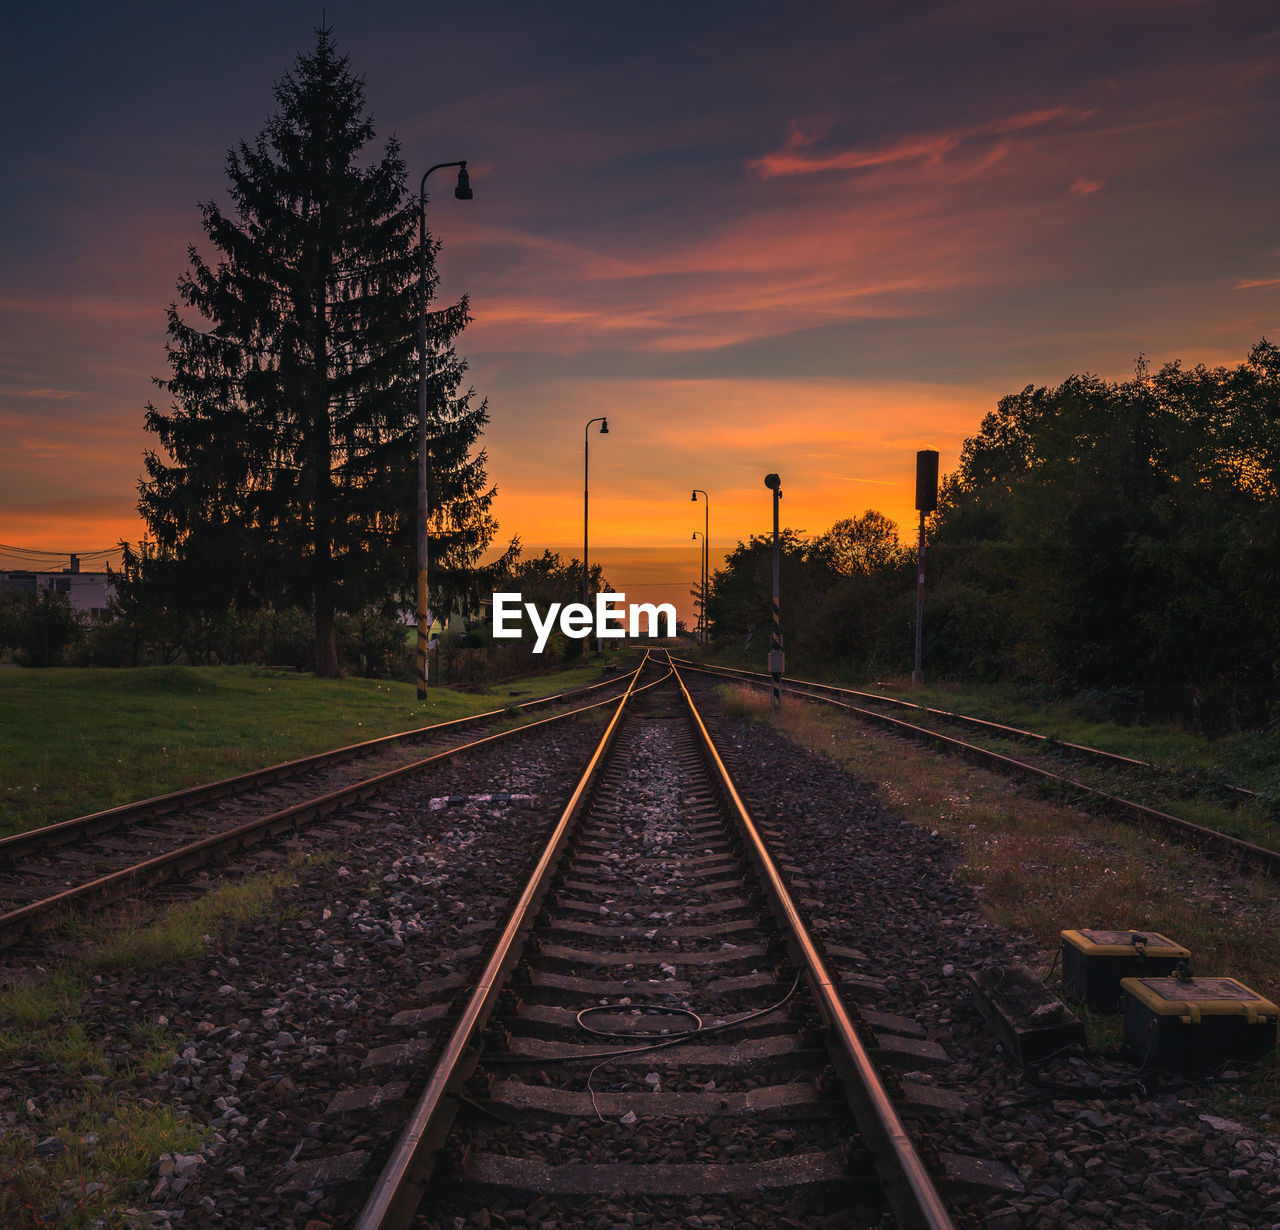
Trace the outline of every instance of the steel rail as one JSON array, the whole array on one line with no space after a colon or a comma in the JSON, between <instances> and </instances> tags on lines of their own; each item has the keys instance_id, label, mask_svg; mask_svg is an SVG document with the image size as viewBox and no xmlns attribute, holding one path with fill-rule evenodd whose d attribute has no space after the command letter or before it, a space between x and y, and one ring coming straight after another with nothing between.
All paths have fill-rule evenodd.
<instances>
[{"instance_id":1,"label":"steel rail","mask_svg":"<svg viewBox=\"0 0 1280 1230\"><path fill-rule=\"evenodd\" d=\"M413 1111L354 1226L354 1230L387 1230L407 1226L414 1216L432 1169L435 1151L444 1140L458 1106L451 1096L473 1071L479 1055L472 1044L484 1026L509 971L519 959L528 934L567 843L619 727L628 702L640 691L658 685L675 673L671 668L665 676L638 689L638 673L625 693L527 881L471 995L436 1062Z\"/></svg>"},{"instance_id":2,"label":"steel rail","mask_svg":"<svg viewBox=\"0 0 1280 1230\"><path fill-rule=\"evenodd\" d=\"M404 777L420 772L434 763L554 723L576 717L613 703L618 698L610 697L590 705L540 719L453 747L356 783L278 811L151 858L0 915L0 946L15 942L41 920L63 910L95 900L109 899L152 885L211 861L215 855L244 848L285 829L295 828L346 805L364 801ZM630 695L643 665L634 672L625 695Z\"/></svg>"},{"instance_id":3,"label":"steel rail","mask_svg":"<svg viewBox=\"0 0 1280 1230\"><path fill-rule=\"evenodd\" d=\"M1255 867L1276 878L1280 878L1280 851L1275 851L1105 791L1064 775L954 738L933 730L826 696L796 692L800 696L845 710L863 719L961 756L985 767L993 766L1016 777L1043 781L1093 798L1108 812L1155 826L1201 852L1215 853ZM692 664L691 669L713 675L718 672ZM750 680L755 686L768 687L767 675L764 680Z\"/></svg>"},{"instance_id":4,"label":"steel rail","mask_svg":"<svg viewBox=\"0 0 1280 1230\"><path fill-rule=\"evenodd\" d=\"M861 1134L873 1154L888 1200L902 1230L954 1230L954 1224L925 1164L912 1143L845 1006L837 986L806 927L765 840L738 791L678 669L673 669L706 753L714 768L754 861L783 924L821 1012L833 1034L846 1063L851 1106Z\"/></svg>"},{"instance_id":5,"label":"steel rail","mask_svg":"<svg viewBox=\"0 0 1280 1230\"><path fill-rule=\"evenodd\" d=\"M395 744L421 741L509 715L506 707L387 735L266 767L209 783L201 784L0 838L0 866L36 852L70 842L84 835L99 835L128 823L243 792L329 765L364 756ZM637 670L576 689L572 689L520 703L518 709L530 710L578 697L603 687L618 684L636 674Z\"/></svg>"},{"instance_id":6,"label":"steel rail","mask_svg":"<svg viewBox=\"0 0 1280 1230\"><path fill-rule=\"evenodd\" d=\"M998 736L1030 741L1049 749L1063 749L1081 758L1105 765L1141 770L1164 775L1171 771L1155 763L1042 734L1022 728L948 710L926 706L903 699L820 682L784 677L783 687L797 695L804 695L803 689L816 689L838 695L862 698L876 703L914 710L962 725L992 732ZM766 674L726 666L699 664L687 659L672 659L694 670L745 678L753 682L770 679ZM1257 792L1235 784L1225 784L1222 788L1247 798L1257 798Z\"/></svg>"}]
</instances>

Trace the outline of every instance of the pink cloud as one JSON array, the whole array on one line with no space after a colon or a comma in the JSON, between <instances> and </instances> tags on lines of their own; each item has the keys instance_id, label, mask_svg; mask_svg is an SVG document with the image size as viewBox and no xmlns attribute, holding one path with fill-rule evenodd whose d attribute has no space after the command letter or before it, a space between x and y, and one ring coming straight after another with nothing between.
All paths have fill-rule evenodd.
<instances>
[{"instance_id":1,"label":"pink cloud","mask_svg":"<svg viewBox=\"0 0 1280 1230\"><path fill-rule=\"evenodd\" d=\"M83 391L51 388L6 388L0 390L0 397L36 400L45 400L60 401L82 399L89 395Z\"/></svg>"},{"instance_id":2,"label":"pink cloud","mask_svg":"<svg viewBox=\"0 0 1280 1230\"><path fill-rule=\"evenodd\" d=\"M911 135L879 147L856 147L823 155L806 153L814 139L803 136L795 122L781 151L749 161L747 165L766 178L833 170L856 170L903 162L937 163L967 142L1018 133L1064 121L1082 122L1093 116L1094 110L1065 106L1057 106L1022 113L983 123L926 134Z\"/></svg>"}]
</instances>

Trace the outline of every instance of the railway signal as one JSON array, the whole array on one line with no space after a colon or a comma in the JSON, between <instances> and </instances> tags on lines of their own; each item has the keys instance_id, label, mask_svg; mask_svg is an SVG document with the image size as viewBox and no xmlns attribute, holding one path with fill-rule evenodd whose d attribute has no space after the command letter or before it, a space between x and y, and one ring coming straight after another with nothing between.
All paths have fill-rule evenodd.
<instances>
[{"instance_id":1,"label":"railway signal","mask_svg":"<svg viewBox=\"0 0 1280 1230\"><path fill-rule=\"evenodd\" d=\"M925 449L917 451L915 508L919 511L919 523L914 664L912 679L913 687L923 683L922 666L922 622L925 573L925 516L937 508L937 497L939 455L937 451Z\"/></svg>"}]
</instances>

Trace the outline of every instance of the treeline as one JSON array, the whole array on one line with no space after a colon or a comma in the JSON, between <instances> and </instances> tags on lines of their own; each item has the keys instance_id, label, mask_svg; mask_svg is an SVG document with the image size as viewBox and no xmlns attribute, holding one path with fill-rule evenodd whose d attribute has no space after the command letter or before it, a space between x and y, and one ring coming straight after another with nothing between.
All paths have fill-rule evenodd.
<instances>
[{"instance_id":1,"label":"treeline","mask_svg":"<svg viewBox=\"0 0 1280 1230\"><path fill-rule=\"evenodd\" d=\"M1152 374L1140 359L1134 379L1118 383L1080 374L1053 388L1032 386L1002 399L963 448L958 469L942 483L938 510L926 522L928 574L923 653L927 676L1030 682L1060 693L1093 693L1103 709L1123 717L1183 716L1211 729L1266 721L1280 695L1280 350L1264 339L1237 368L1169 365ZM860 672L909 672L913 656L915 548L900 545L895 527L868 513L807 542L788 530L783 549L783 613L790 667L837 662ZM722 642L751 632L761 649L768 634L769 539L760 537L740 545L714 577L708 605L714 633Z\"/></svg>"},{"instance_id":2,"label":"treeline","mask_svg":"<svg viewBox=\"0 0 1280 1230\"><path fill-rule=\"evenodd\" d=\"M313 626L309 611L295 607L226 605L221 611L204 611L169 596L137 575L114 573L116 592L103 616L94 619L75 609L66 595L42 588L37 594L0 589L0 655L10 651L18 664L33 667L63 666L216 665L256 664L311 670L313 658ZM335 637L343 670L369 677L396 677L411 672L412 658L407 647L405 626L393 611L368 606L358 611L338 614Z\"/></svg>"},{"instance_id":3,"label":"treeline","mask_svg":"<svg viewBox=\"0 0 1280 1230\"><path fill-rule=\"evenodd\" d=\"M25 666L262 665L312 670L314 645L312 613L304 606L285 606L266 602L217 604L192 601L188 591L166 574L166 558L150 546L126 547L122 570L110 572L114 591L104 617L92 619L74 609L66 595L46 588L32 594L0 586L0 654L11 652L16 662ZM586 642L554 633L541 654L533 654L532 640L493 642L488 605L479 598L462 597L450 612L449 625L433 639L433 676L440 682L480 683L523 671L553 666L580 656ZM336 614L334 635L342 671L377 678L414 679L414 661L407 623L393 601ZM497 561L469 573L469 590L477 594L491 590L518 591L541 608L582 600L582 563L547 550L526 559L514 541ZM590 568L590 593L612 589L599 564Z\"/></svg>"}]
</instances>

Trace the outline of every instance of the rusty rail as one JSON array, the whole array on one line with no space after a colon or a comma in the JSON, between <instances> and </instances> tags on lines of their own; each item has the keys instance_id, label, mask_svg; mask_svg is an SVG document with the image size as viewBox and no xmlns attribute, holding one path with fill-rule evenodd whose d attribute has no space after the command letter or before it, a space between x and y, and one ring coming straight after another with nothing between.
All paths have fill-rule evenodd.
<instances>
[{"instance_id":1,"label":"rusty rail","mask_svg":"<svg viewBox=\"0 0 1280 1230\"><path fill-rule=\"evenodd\" d=\"M547 717L456 746L384 773L167 852L0 915L0 946L12 943L36 927L71 908L88 903L116 899L194 869L220 856L248 846L348 805L364 801L400 779L423 770L433 763L590 712L616 701L611 697L587 706ZM644 664L631 674L630 693Z\"/></svg>"},{"instance_id":2,"label":"rusty rail","mask_svg":"<svg viewBox=\"0 0 1280 1230\"><path fill-rule=\"evenodd\" d=\"M922 1158L915 1149L844 1004L836 984L807 929L764 838L741 797L677 668L675 675L704 746L704 750L727 797L749 853L756 866L792 952L807 981L838 1048L850 1104L865 1142L872 1153L890 1204L902 1230L954 1230L952 1220Z\"/></svg>"},{"instance_id":3,"label":"rusty rail","mask_svg":"<svg viewBox=\"0 0 1280 1230\"><path fill-rule=\"evenodd\" d=\"M506 716L508 711L504 708L387 735L266 767L210 783L201 784L0 838L0 861L13 862L32 853L74 841L86 835L97 835L148 818L254 789L332 764L364 756L399 743L419 742ZM637 672L633 671L597 683L521 703L517 708L530 711L580 696L622 682Z\"/></svg>"},{"instance_id":4,"label":"rusty rail","mask_svg":"<svg viewBox=\"0 0 1280 1230\"><path fill-rule=\"evenodd\" d=\"M354 1230L389 1230L410 1224L433 1166L435 1153L447 1134L457 1108L453 1096L474 1069L477 1056L472 1044L485 1025L506 976L518 960L530 929L573 828L583 810L607 752L612 745L628 702L637 691L638 672L621 700L575 790L560 817L487 962L483 972L428 1079L427 1084L354 1226ZM651 687L670 678L669 673L644 687Z\"/></svg>"},{"instance_id":5,"label":"rusty rail","mask_svg":"<svg viewBox=\"0 0 1280 1230\"><path fill-rule=\"evenodd\" d=\"M1280 879L1280 852L1244 840L1105 791L1062 774L966 742L898 718L784 683L784 689L799 697L840 708L870 722L960 756L982 766L998 769L1015 777L1046 782L1093 801L1103 812L1154 826L1198 850L1235 860ZM715 676L741 677L754 686L769 687L769 676L754 677L752 672L719 667L711 668L675 659L690 670ZM818 685L832 692L851 691Z\"/></svg>"}]
</instances>

